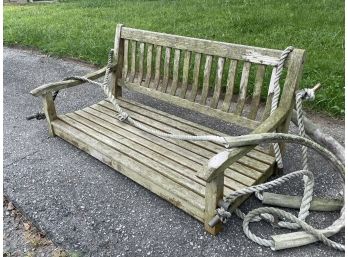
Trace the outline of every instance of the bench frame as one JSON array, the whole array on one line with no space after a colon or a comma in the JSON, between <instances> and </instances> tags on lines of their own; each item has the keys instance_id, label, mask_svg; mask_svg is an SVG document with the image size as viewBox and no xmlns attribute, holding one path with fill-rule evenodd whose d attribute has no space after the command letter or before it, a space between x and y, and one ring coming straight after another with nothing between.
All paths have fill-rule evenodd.
<instances>
[{"instance_id":1,"label":"bench frame","mask_svg":"<svg viewBox=\"0 0 348 257\"><path fill-rule=\"evenodd\" d=\"M114 62L112 74L113 95L117 98L122 96L122 87L163 100L172 104L227 121L237 123L254 130L250 133L262 133L274 131L287 132L294 103L294 95L299 85L302 73L305 56L304 50L296 49L289 55L286 62L287 74L280 101L279 106L275 112L265 117L262 122L257 122L247 118L211 107L216 107L220 96L220 92L214 93L210 108L199 103L165 93L166 89L156 90L152 88L138 85L148 83L146 75L145 81L140 80L139 84L122 79L125 64L129 60L123 56L128 49L128 41L133 40L144 43L157 44L168 49L173 48L185 51L184 62L184 71L189 51L202 54L219 56L219 62L224 58L229 58L260 65L262 73L262 65L269 65L275 67L282 52L283 51L238 45L171 35L129 28L117 24L114 48ZM206 230L214 235L221 231L221 224L212 228L207 224L214 215L219 202L223 198L224 176L224 171L233 163L254 148L256 146L247 146L223 151L212 157L196 175L206 182L204 221ZM75 80L67 80L43 85L31 91L32 95L42 97L44 111L47 119L49 135L55 136L53 122L58 118L52 95L53 91L64 89L83 84L83 82ZM103 68L84 76L90 79L96 79L104 75L107 69ZM168 84L168 67L164 72L163 84ZM156 71L154 84L161 74ZM243 95L240 95L240 103L244 105ZM181 87L185 87L185 73ZM130 76L134 76L134 71L130 70ZM141 51L144 51L144 45L140 45ZM283 152L285 145L280 145ZM258 102L254 107L258 109ZM201 58L197 54L195 58ZM142 66L140 73L143 73Z\"/></svg>"}]
</instances>

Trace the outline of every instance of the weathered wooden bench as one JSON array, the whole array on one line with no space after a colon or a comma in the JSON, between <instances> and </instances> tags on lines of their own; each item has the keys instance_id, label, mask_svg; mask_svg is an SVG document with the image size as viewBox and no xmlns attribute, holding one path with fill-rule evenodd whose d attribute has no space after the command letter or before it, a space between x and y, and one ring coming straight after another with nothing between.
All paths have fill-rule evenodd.
<instances>
[{"instance_id":1,"label":"weathered wooden bench","mask_svg":"<svg viewBox=\"0 0 348 257\"><path fill-rule=\"evenodd\" d=\"M222 135L222 133L123 97L121 88L126 88L181 107L248 128L253 133L276 131L287 132L293 104L293 97L301 77L304 59L304 50L296 49L289 55L286 61L285 80L279 106L270 116L271 93L263 106L260 102L261 92L268 89L270 74L275 71L282 51L212 41L140 30L117 25L114 48L115 54L115 64L112 73L112 89L120 104L134 119L146 125L163 131L193 134L197 135L208 134ZM116 119L113 105L105 100L84 109L61 115L56 114L52 92L82 84L81 80L68 80L43 85L30 92L35 96L42 96L50 135L60 137L81 149L175 205L205 224L206 230L215 235L222 226L209 227L208 222L215 214L215 210L223 196L241 188L263 182L273 173L275 165L275 159L270 148L252 147L243 147L232 149L218 164L208 165L214 155L226 151L224 147L211 142L191 142L158 137L140 130ZM105 68L84 76L91 79L96 79L105 75ZM245 198L236 201L232 207L237 207ZM248 79L252 73L254 78Z\"/></svg>"}]
</instances>

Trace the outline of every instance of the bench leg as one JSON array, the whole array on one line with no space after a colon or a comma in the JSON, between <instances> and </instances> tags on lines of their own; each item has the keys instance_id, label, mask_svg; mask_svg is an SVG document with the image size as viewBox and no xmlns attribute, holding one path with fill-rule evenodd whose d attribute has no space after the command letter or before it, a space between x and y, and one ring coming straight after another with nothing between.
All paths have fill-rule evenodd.
<instances>
[{"instance_id":1,"label":"bench leg","mask_svg":"<svg viewBox=\"0 0 348 257\"><path fill-rule=\"evenodd\" d=\"M224 179L224 175L222 172L222 174L218 176L206 184L205 199L205 230L210 233L210 234L215 235L221 231L222 231L222 224L220 223L218 224L214 227L209 227L208 223L216 214L216 209L218 205L219 200L223 199Z\"/></svg>"},{"instance_id":2,"label":"bench leg","mask_svg":"<svg viewBox=\"0 0 348 257\"><path fill-rule=\"evenodd\" d=\"M53 120L57 118L55 106L51 92L48 92L42 96L43 102L43 108L46 118L48 125L48 129L50 137L51 136L55 136L52 124L51 123Z\"/></svg>"}]
</instances>

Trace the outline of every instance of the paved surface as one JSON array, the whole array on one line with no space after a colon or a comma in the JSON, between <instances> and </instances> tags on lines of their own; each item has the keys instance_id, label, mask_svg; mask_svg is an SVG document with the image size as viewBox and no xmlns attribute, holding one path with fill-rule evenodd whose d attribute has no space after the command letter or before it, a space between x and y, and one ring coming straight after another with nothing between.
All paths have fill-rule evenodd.
<instances>
[{"instance_id":1,"label":"paved surface","mask_svg":"<svg viewBox=\"0 0 348 257\"><path fill-rule=\"evenodd\" d=\"M53 242L64 249L81 252L86 256L302 256L344 256L319 242L305 247L278 252L257 245L246 238L243 233L240 220L234 216L225 226L225 231L214 238L205 233L202 224L180 210L61 139L48 137L45 121L26 121L25 117L40 110L40 100L29 95L30 90L41 84L61 79L70 75L81 75L94 68L79 63L52 58L33 52L15 49L4 48L4 194L37 226L44 231ZM339 177L321 157L314 155L310 162L316 177L315 195L335 197L341 189ZM94 103L103 97L99 88L87 86L65 90L57 97L58 111L71 111ZM127 93L129 97L194 120L199 119L202 124L231 133L231 127L227 124L183 111L145 97ZM336 212L326 214L312 213L308 219L309 223L320 229L327 226L340 215ZM300 167L300 151L290 146L285 157L286 173ZM316 117L319 120L329 126L328 130L341 141L345 140L343 122ZM300 194L302 190L302 181L295 181L274 191L295 194ZM250 227L256 234L267 237L273 233L268 224L259 223ZM261 205L257 200L251 198L241 206L244 212ZM332 238L343 243L344 236L343 232ZM275 231L280 234L285 231Z\"/></svg>"}]
</instances>

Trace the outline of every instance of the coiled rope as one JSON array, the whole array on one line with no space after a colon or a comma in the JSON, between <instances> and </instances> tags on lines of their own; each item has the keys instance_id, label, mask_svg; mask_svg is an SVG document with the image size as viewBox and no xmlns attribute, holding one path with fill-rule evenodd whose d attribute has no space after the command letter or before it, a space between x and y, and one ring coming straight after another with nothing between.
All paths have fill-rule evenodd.
<instances>
[{"instance_id":1,"label":"coiled rope","mask_svg":"<svg viewBox=\"0 0 348 257\"><path fill-rule=\"evenodd\" d=\"M314 228L306 223L305 220L308 215L311 202L313 197L314 177L312 173L308 169L308 157L307 146L302 144L301 148L302 156L302 170L296 171L269 182L255 186L249 187L236 191L225 197L224 201L227 203L227 209L237 197L255 192L256 197L261 200L264 198L260 192L280 185L296 177L302 176L304 183L304 192L299 211L298 218L291 214L280 209L267 207L263 207L250 211L246 216L239 208L235 209L234 213L243 220L243 231L248 238L260 245L271 247L271 249L275 249L274 240L261 238L252 233L249 228L249 223L261 221L263 219L282 228L292 229L297 229L301 228L305 231L313 235L325 244L337 250L344 251L345 246L331 240L326 237L324 232L333 231L330 235L340 230L344 225L345 220L344 211L344 205L341 211L341 216L330 226L323 231ZM303 121L302 100L313 100L315 97L315 88L301 90L296 93L296 108L298 121L299 133L303 141L305 138L305 133ZM344 178L344 165L330 152L321 148L321 146L314 144L310 147L320 151L325 151L329 159L341 173ZM237 146L243 146L257 143L253 135L239 137ZM216 212L220 220L225 223L232 214L226 210L226 207L219 207ZM281 138L281 133L277 133L277 137L269 134L268 139L276 138L278 142L286 140ZM267 141L266 137L263 134L261 138L259 135L259 143ZM280 220L276 222L279 218L286 219L287 221ZM229 141L230 146L234 144Z\"/></svg>"}]
</instances>

